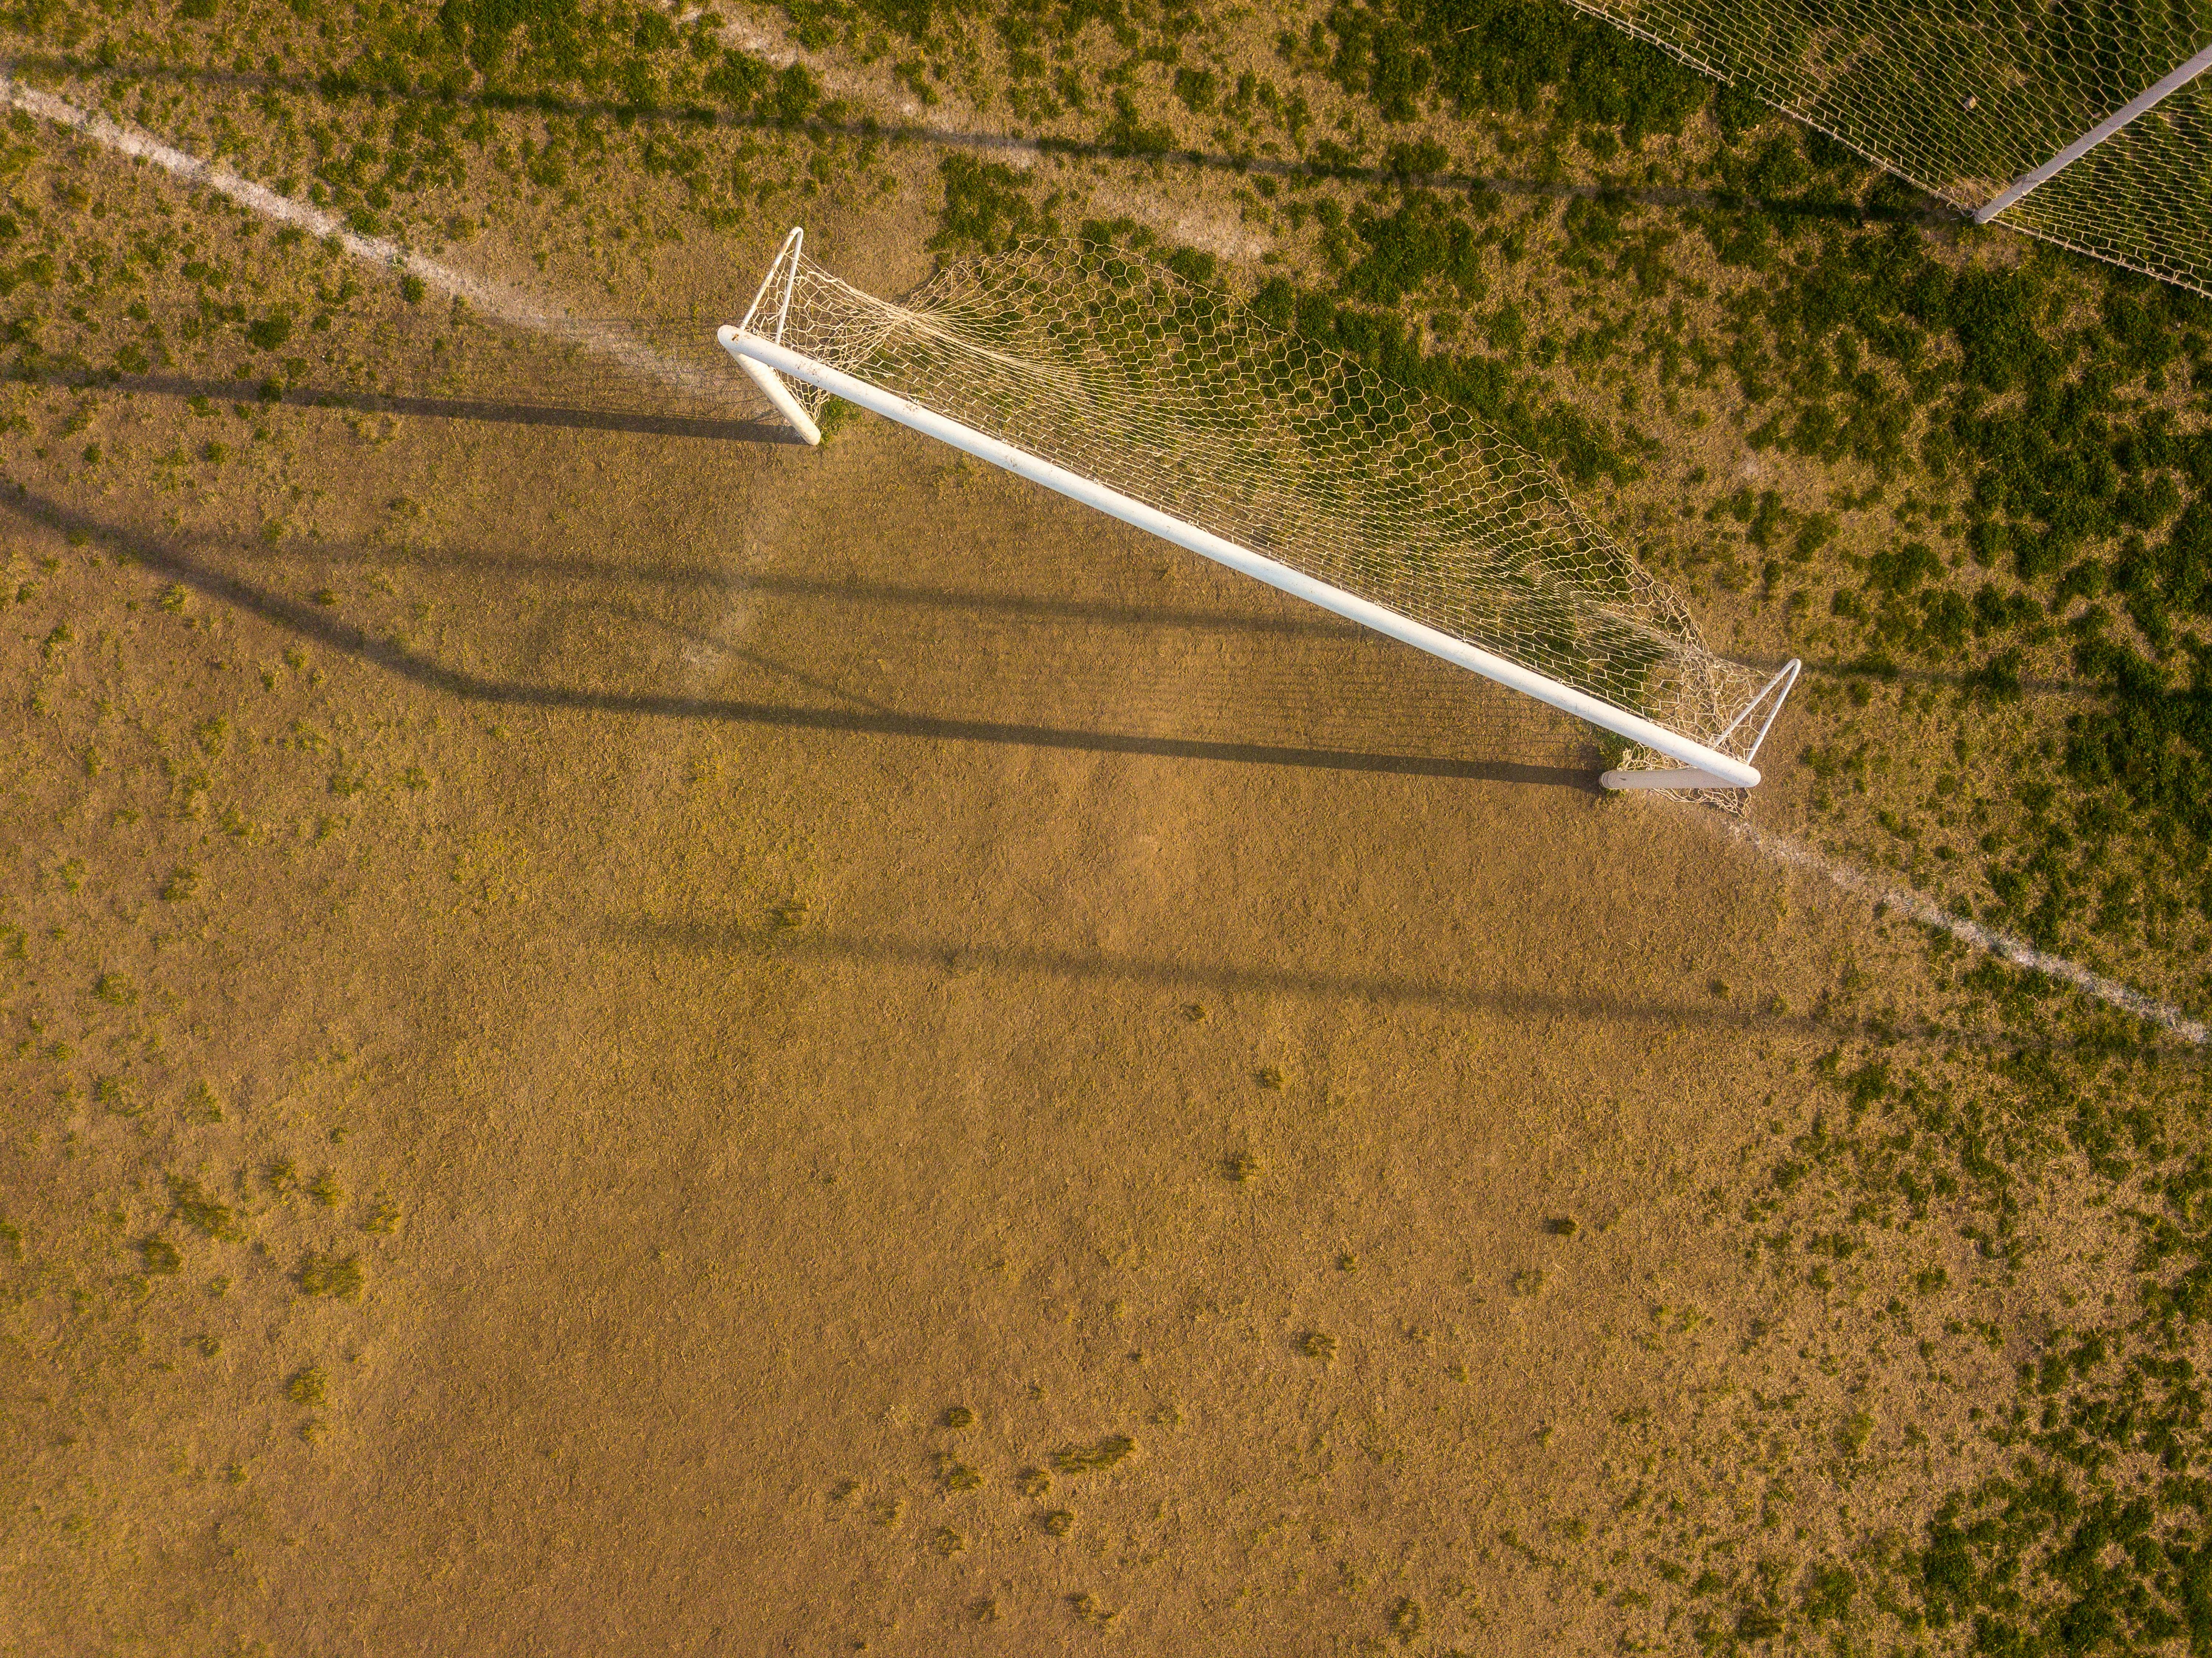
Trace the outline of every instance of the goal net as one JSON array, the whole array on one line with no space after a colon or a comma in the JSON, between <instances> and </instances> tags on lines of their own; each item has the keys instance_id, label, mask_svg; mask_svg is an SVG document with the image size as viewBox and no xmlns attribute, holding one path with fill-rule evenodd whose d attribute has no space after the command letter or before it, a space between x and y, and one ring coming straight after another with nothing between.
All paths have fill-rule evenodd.
<instances>
[{"instance_id":1,"label":"goal net","mask_svg":"<svg viewBox=\"0 0 2212 1658\"><path fill-rule=\"evenodd\" d=\"M1047 239L945 269L898 304L857 290L806 258L794 231L743 325L721 337L763 388L808 422L819 419L832 389L1397 636L1455 659L1635 739L1641 751L1623 766L1689 786L1756 782L1750 761L1795 673L1771 681L1708 650L1681 602L1574 507L1545 464L1462 408L1401 386L1261 320L1237 300L1108 246ZM763 364L804 382L784 390Z\"/></svg>"},{"instance_id":2,"label":"goal net","mask_svg":"<svg viewBox=\"0 0 2212 1658\"><path fill-rule=\"evenodd\" d=\"M2066 0L1606 0L1570 2L1842 142L1876 163L1971 215L2002 224L2197 291L2212 295L2212 8L2203 0L2152 0L2121 6L2082 6Z\"/></svg>"}]
</instances>

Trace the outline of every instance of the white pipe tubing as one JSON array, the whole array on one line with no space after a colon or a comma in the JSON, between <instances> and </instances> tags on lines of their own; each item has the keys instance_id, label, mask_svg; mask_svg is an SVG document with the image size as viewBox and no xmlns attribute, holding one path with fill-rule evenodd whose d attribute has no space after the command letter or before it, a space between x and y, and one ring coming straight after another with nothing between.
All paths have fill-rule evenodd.
<instances>
[{"instance_id":1,"label":"white pipe tubing","mask_svg":"<svg viewBox=\"0 0 2212 1658\"><path fill-rule=\"evenodd\" d=\"M1298 598L1654 750L1709 776L1699 786L1753 788L1762 775L1756 768L1497 655L1319 580L798 352L726 325L718 331L718 339L734 358L750 360L831 393Z\"/></svg>"},{"instance_id":2,"label":"white pipe tubing","mask_svg":"<svg viewBox=\"0 0 2212 1658\"><path fill-rule=\"evenodd\" d=\"M2209 46L2039 167L2021 176L1973 214L1974 223L1985 225L2007 209L2212 67L2212 46Z\"/></svg>"},{"instance_id":3,"label":"white pipe tubing","mask_svg":"<svg viewBox=\"0 0 2212 1658\"><path fill-rule=\"evenodd\" d=\"M818 446L822 439L818 428L773 371L744 355L734 354L738 365L809 446Z\"/></svg>"},{"instance_id":4,"label":"white pipe tubing","mask_svg":"<svg viewBox=\"0 0 2212 1658\"><path fill-rule=\"evenodd\" d=\"M1686 790L1735 787L1733 784L1702 770L1691 768L1608 770L1600 774L1600 786L1610 791L1657 790Z\"/></svg>"}]
</instances>

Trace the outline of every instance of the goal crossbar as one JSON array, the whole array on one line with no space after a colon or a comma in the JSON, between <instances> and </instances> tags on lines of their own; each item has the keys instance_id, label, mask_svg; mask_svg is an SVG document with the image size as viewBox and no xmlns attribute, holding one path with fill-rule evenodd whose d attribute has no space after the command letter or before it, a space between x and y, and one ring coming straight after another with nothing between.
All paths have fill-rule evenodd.
<instances>
[{"instance_id":1,"label":"goal crossbar","mask_svg":"<svg viewBox=\"0 0 2212 1658\"><path fill-rule=\"evenodd\" d=\"M1983 226L2212 68L2212 46L2208 46L2035 168L2021 175L1973 213L1974 223Z\"/></svg>"},{"instance_id":2,"label":"goal crossbar","mask_svg":"<svg viewBox=\"0 0 2212 1658\"><path fill-rule=\"evenodd\" d=\"M778 375L788 375L1319 607L1449 662L1667 756L1692 775L1674 779L1669 787L1750 789L1762 779L1757 767L1476 646L1313 577L758 334L726 325L717 331L720 342L782 412L791 393L780 385L769 394L767 386ZM819 439L808 421L793 424L810 442Z\"/></svg>"}]
</instances>

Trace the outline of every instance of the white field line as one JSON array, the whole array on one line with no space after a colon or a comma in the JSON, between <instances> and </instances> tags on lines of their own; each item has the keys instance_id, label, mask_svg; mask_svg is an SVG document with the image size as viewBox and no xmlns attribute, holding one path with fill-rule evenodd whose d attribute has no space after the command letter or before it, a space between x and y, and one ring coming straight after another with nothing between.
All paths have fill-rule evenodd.
<instances>
[{"instance_id":1,"label":"white field line","mask_svg":"<svg viewBox=\"0 0 2212 1658\"><path fill-rule=\"evenodd\" d=\"M738 20L716 30L717 39L781 70L802 64L831 94L894 113L896 122L916 120L925 112L906 88L881 72L851 72L823 54L803 50L775 23ZM1249 230L1218 209L1176 207L1153 189L1095 184L1085 204L1101 215L1127 215L1164 231L1183 244L1237 261L1256 261L1273 246L1269 237ZM1028 171L1048 153L1046 144L1000 128L988 111L975 107L948 87L937 121L962 121L969 131L938 136L939 142L999 161L1018 171ZM684 0L649 0L680 27L690 27L707 9Z\"/></svg>"},{"instance_id":2,"label":"white field line","mask_svg":"<svg viewBox=\"0 0 2212 1658\"><path fill-rule=\"evenodd\" d=\"M73 130L107 149L155 165L188 184L216 191L258 215L337 241L356 258L414 276L501 322L563 338L640 374L693 393L727 396L732 387L663 357L617 329L555 315L521 290L431 261L388 240L362 235L314 204L278 194L228 169L178 149L150 136L0 74L0 103ZM2212 1038L2205 1023L2063 958L2037 950L2022 940L1947 913L1921 895L1886 887L1874 878L1784 838L1737 823L1730 832L1781 862L1824 876L1835 885L1880 902L2021 967L2040 972L2202 1046Z\"/></svg>"},{"instance_id":3,"label":"white field line","mask_svg":"<svg viewBox=\"0 0 2212 1658\"><path fill-rule=\"evenodd\" d=\"M1822 876L1837 886L1885 905L1924 925L1942 927L1960 940L2021 968L2035 970L2137 1017L2157 1023L2199 1047L2212 1038L2206 1023L2122 983L2103 977L2075 963L2036 949L2021 939L1948 913L1922 894L1888 887L1874 877L1784 837L1764 832L1745 823L1730 823L1730 833L1784 864Z\"/></svg>"},{"instance_id":4,"label":"white field line","mask_svg":"<svg viewBox=\"0 0 2212 1658\"><path fill-rule=\"evenodd\" d=\"M155 165L188 185L214 191L264 218L299 228L319 239L333 239L356 258L390 270L415 276L428 287L462 301L471 310L507 325L556 337L648 380L660 381L692 395L757 403L738 378L709 375L661 355L618 327L561 316L521 289L427 259L394 241L362 234L311 203L283 196L222 167L185 153L144 132L0 74L0 104L65 127L118 154Z\"/></svg>"}]
</instances>

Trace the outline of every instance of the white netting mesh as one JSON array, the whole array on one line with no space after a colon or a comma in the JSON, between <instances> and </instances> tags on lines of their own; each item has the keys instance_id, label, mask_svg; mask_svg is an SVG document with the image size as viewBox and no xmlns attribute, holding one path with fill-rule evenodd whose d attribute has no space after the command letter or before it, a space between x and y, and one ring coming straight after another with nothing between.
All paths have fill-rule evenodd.
<instances>
[{"instance_id":1,"label":"white netting mesh","mask_svg":"<svg viewBox=\"0 0 2212 1658\"><path fill-rule=\"evenodd\" d=\"M1727 730L1761 684L1752 671L1709 653L1680 602L1575 508L1543 463L1459 407L1395 384L1261 321L1238 301L1109 246L1041 240L944 270L899 304L853 288L789 248L765 285L750 330L1231 541L1728 753L1745 754L1758 720ZM794 386L811 411L825 394Z\"/></svg>"},{"instance_id":2,"label":"white netting mesh","mask_svg":"<svg viewBox=\"0 0 2212 1658\"><path fill-rule=\"evenodd\" d=\"M1998 215L1997 221L2081 252L2203 293L2212 294L2212 78L2201 78L2175 94Z\"/></svg>"},{"instance_id":3,"label":"white netting mesh","mask_svg":"<svg viewBox=\"0 0 2212 1658\"><path fill-rule=\"evenodd\" d=\"M1881 166L1971 213L2185 64L2212 39L2212 0L2127 0L2126 3L2081 3L2081 0L1571 0L1575 4L1842 141ZM2212 293L2212 120L2202 80L2176 94L1999 215L1996 221L2202 292Z\"/></svg>"}]
</instances>

